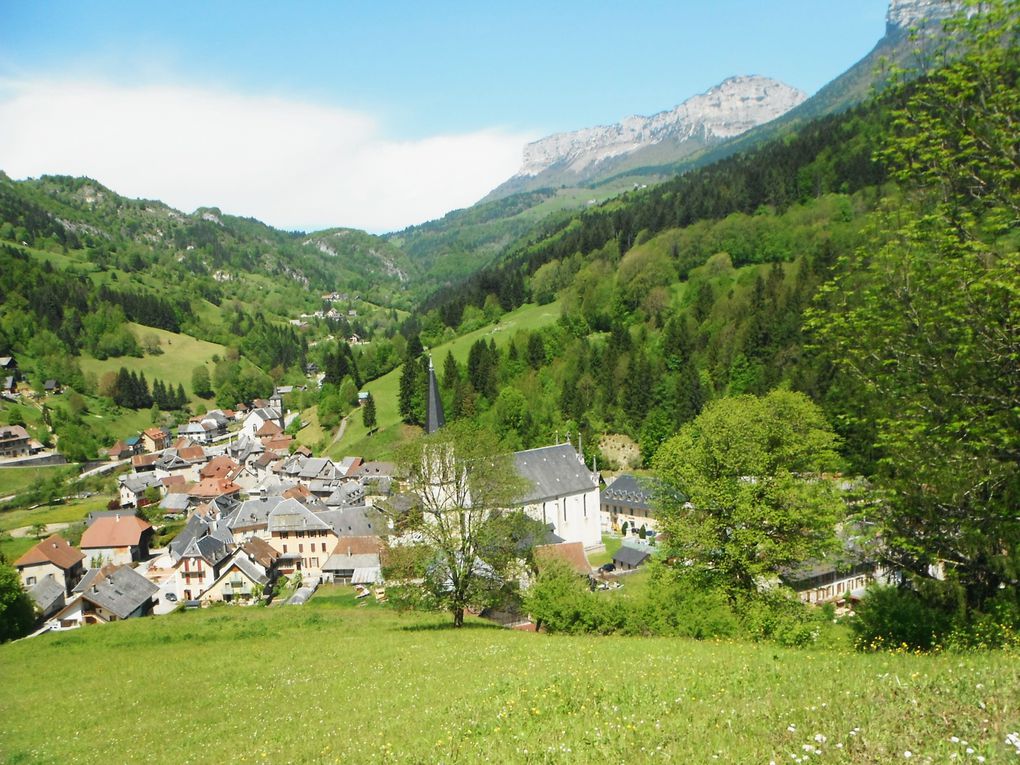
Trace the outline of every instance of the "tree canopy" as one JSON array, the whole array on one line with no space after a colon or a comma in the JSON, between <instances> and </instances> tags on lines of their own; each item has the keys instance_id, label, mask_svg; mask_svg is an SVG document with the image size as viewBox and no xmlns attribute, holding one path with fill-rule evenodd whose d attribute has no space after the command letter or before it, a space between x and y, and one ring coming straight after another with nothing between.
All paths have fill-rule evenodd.
<instances>
[{"instance_id":1,"label":"tree canopy","mask_svg":"<svg viewBox=\"0 0 1020 765\"><path fill-rule=\"evenodd\" d=\"M718 400L707 406L704 411L658 450L653 466L663 485L658 498L670 553L679 561L680 569L714 578L733 594L755 591L763 579L773 577L781 568L800 564L832 548L835 528L843 504L833 483L822 474L837 466L836 439L818 407L802 394L777 390L761 398L749 395Z\"/></svg>"}]
</instances>

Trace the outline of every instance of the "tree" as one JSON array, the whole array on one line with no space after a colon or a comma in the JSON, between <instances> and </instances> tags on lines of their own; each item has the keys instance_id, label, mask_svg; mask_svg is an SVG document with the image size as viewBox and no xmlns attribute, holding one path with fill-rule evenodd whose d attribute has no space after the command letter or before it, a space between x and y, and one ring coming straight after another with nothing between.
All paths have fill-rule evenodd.
<instances>
[{"instance_id":1,"label":"tree","mask_svg":"<svg viewBox=\"0 0 1020 765\"><path fill-rule=\"evenodd\" d=\"M652 465L663 486L658 500L670 554L686 564L682 570L716 579L733 597L755 592L762 579L772 577L783 567L799 564L824 553L834 544L834 526L843 503L834 485L821 474L836 467L836 439L817 406L802 394L775 390L764 397L744 396L716 401L658 450Z\"/></svg>"},{"instance_id":2,"label":"tree","mask_svg":"<svg viewBox=\"0 0 1020 765\"><path fill-rule=\"evenodd\" d=\"M412 606L447 611L452 615L454 627L462 627L467 607L483 608L503 602L510 594L531 546L545 530L541 523L526 517L522 511L510 509L525 490L525 484L515 470L510 456L489 432L469 423L457 422L405 446L397 460L407 477L406 488L416 499L416 507L404 516L396 519L400 533L416 543L391 547L386 580L406 583L395 587L395 599Z\"/></svg>"},{"instance_id":3,"label":"tree","mask_svg":"<svg viewBox=\"0 0 1020 765\"><path fill-rule=\"evenodd\" d=\"M984 2L981 12L953 22L952 60L919 83L902 86L905 105L893 113L894 128L881 155L906 192L904 204L889 213L869 245L844 259L836 276L822 288L823 303L813 313L809 326L833 363L855 386L847 422L870 434L877 459L868 467L887 498L877 518L891 563L936 600L955 594L963 610L983 610L992 599L1012 598L1016 609L1020 592L1020 523L1017 518L1020 490L1020 261L1013 234L1020 225L1020 150L1015 131L1020 118L1020 2ZM944 572L944 581L932 581L935 569Z\"/></svg>"},{"instance_id":4,"label":"tree","mask_svg":"<svg viewBox=\"0 0 1020 765\"><path fill-rule=\"evenodd\" d=\"M366 398L363 405L363 422L366 429L371 430L375 428L377 423L376 416L376 405L373 397L370 392Z\"/></svg>"},{"instance_id":5,"label":"tree","mask_svg":"<svg viewBox=\"0 0 1020 765\"><path fill-rule=\"evenodd\" d=\"M194 368L192 374L191 381L193 393L197 396L203 398L212 398L213 392L209 372L207 368L203 365Z\"/></svg>"},{"instance_id":6,"label":"tree","mask_svg":"<svg viewBox=\"0 0 1020 765\"><path fill-rule=\"evenodd\" d=\"M17 571L0 556L0 643L22 637L30 632L35 620L35 613L32 600L22 587Z\"/></svg>"}]
</instances>

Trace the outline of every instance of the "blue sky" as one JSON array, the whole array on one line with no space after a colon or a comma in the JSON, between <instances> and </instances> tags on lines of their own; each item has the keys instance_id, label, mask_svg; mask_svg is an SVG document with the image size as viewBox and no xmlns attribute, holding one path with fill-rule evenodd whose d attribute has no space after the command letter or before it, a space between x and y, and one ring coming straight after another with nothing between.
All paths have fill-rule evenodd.
<instances>
[{"instance_id":1,"label":"blue sky","mask_svg":"<svg viewBox=\"0 0 1020 765\"><path fill-rule=\"evenodd\" d=\"M523 143L547 134L664 110L734 74L765 74L812 93L867 53L884 32L885 0L705 0L697 2L418 3L404 2L78 2L0 2L0 167L15 177L52 173L88 174L124 194L160 198L187 210L204 203L294 229L347 225L381 231L421 221L475 201L516 170Z\"/></svg>"}]
</instances>

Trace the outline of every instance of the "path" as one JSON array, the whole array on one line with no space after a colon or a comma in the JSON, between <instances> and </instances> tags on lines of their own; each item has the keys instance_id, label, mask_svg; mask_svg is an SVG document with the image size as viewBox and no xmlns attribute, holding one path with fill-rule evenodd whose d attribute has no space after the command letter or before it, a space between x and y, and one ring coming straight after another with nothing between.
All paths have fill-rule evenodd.
<instances>
[{"instance_id":1,"label":"path","mask_svg":"<svg viewBox=\"0 0 1020 765\"><path fill-rule=\"evenodd\" d=\"M33 526L24 526L9 530L8 533L14 538L22 538L34 535ZM44 536L66 529L72 524L68 522L58 522L56 523L46 524Z\"/></svg>"},{"instance_id":2,"label":"path","mask_svg":"<svg viewBox=\"0 0 1020 765\"><path fill-rule=\"evenodd\" d=\"M341 421L336 434L331 443L330 448L338 442L343 436L345 432L347 425L349 416L345 416Z\"/></svg>"}]
</instances>

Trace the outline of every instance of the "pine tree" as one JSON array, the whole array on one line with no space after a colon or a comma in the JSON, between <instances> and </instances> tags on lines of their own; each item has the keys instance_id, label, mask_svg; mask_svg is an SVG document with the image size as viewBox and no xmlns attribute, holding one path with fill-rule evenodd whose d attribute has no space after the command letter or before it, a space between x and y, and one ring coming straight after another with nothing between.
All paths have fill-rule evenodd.
<instances>
[{"instance_id":1,"label":"pine tree","mask_svg":"<svg viewBox=\"0 0 1020 765\"><path fill-rule=\"evenodd\" d=\"M366 429L371 430L376 427L376 408L374 400L370 392L363 405L363 422Z\"/></svg>"}]
</instances>

